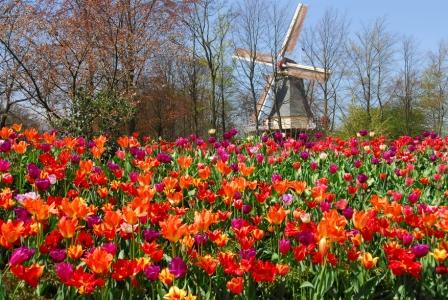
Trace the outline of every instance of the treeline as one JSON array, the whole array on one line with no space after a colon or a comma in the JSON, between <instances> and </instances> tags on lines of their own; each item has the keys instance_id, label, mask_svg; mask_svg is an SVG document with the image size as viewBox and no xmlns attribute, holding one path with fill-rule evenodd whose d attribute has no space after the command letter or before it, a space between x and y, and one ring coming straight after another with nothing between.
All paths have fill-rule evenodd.
<instances>
[{"instance_id":1,"label":"treeline","mask_svg":"<svg viewBox=\"0 0 448 300\"><path fill-rule=\"evenodd\" d=\"M256 102L270 73L275 73L276 56L281 46L294 9L266 0L242 0L231 4L223 0L106 0L19 1L0 1L0 126L16 122L47 129L53 128L66 133L90 136L102 133L112 136L135 133L169 139L192 133L203 136L213 127L221 134L235 125L244 133L257 113ZM448 46L441 42L439 48L429 53L421 52L412 37L401 37L387 30L387 20L380 19L365 25L361 32L351 32L348 19L335 10L328 10L317 24L306 22L294 57L299 62L325 68L332 73L327 83L306 82L306 91L319 127L328 132L350 134L362 127L393 135L418 133L425 128L443 134L446 128ZM258 64L253 60L242 62L231 58L236 48L249 49L254 57L258 53L266 53L272 56L273 67Z\"/></svg>"}]
</instances>

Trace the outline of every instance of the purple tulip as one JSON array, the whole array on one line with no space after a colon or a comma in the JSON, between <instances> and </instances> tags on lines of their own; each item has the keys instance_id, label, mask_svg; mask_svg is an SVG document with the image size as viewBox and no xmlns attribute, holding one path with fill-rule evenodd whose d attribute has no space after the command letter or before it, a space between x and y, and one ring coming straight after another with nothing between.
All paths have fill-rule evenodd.
<instances>
[{"instance_id":1,"label":"purple tulip","mask_svg":"<svg viewBox=\"0 0 448 300\"><path fill-rule=\"evenodd\" d=\"M247 249L243 249L240 251L240 255L242 259L244 259L248 260L256 256L256 250L254 248L251 248Z\"/></svg>"},{"instance_id":2,"label":"purple tulip","mask_svg":"<svg viewBox=\"0 0 448 300\"><path fill-rule=\"evenodd\" d=\"M282 200L284 204L284 205L288 205L292 204L293 200L293 195L291 194L285 194L282 196Z\"/></svg>"},{"instance_id":3,"label":"purple tulip","mask_svg":"<svg viewBox=\"0 0 448 300\"><path fill-rule=\"evenodd\" d=\"M303 133L299 133L298 138L303 141L307 141L308 140L308 136L307 134L302 132Z\"/></svg>"},{"instance_id":4,"label":"purple tulip","mask_svg":"<svg viewBox=\"0 0 448 300\"><path fill-rule=\"evenodd\" d=\"M35 184L38 190L45 191L50 187L51 183L49 179L47 178L43 178L45 179L37 179L35 180Z\"/></svg>"},{"instance_id":5,"label":"purple tulip","mask_svg":"<svg viewBox=\"0 0 448 300\"><path fill-rule=\"evenodd\" d=\"M305 151L301 152L300 156L303 160L307 160L308 159L310 155L309 156L309 152Z\"/></svg>"},{"instance_id":6,"label":"purple tulip","mask_svg":"<svg viewBox=\"0 0 448 300\"><path fill-rule=\"evenodd\" d=\"M0 151L3 152L9 152L11 149L11 142L9 140L5 140L1 142L0 143Z\"/></svg>"},{"instance_id":7,"label":"purple tulip","mask_svg":"<svg viewBox=\"0 0 448 300\"><path fill-rule=\"evenodd\" d=\"M88 228L93 228L93 225L97 225L97 224L101 223L101 217L97 215L91 215L89 216L88 216L86 220Z\"/></svg>"},{"instance_id":8,"label":"purple tulip","mask_svg":"<svg viewBox=\"0 0 448 300\"><path fill-rule=\"evenodd\" d=\"M412 253L418 258L420 258L426 256L428 253L430 248L429 245L425 244L415 244L411 249Z\"/></svg>"},{"instance_id":9,"label":"purple tulip","mask_svg":"<svg viewBox=\"0 0 448 300\"><path fill-rule=\"evenodd\" d=\"M298 234L298 236L299 242L306 246L310 244L314 243L315 238L312 232L308 231L303 231Z\"/></svg>"},{"instance_id":10,"label":"purple tulip","mask_svg":"<svg viewBox=\"0 0 448 300\"><path fill-rule=\"evenodd\" d=\"M161 193L164 191L165 185L164 183L157 183L154 185L156 192Z\"/></svg>"},{"instance_id":11,"label":"purple tulip","mask_svg":"<svg viewBox=\"0 0 448 300\"><path fill-rule=\"evenodd\" d=\"M402 237L401 238L401 239L403 243L403 245L408 246L412 243L413 239L413 236L411 234L407 233L405 235L404 233Z\"/></svg>"},{"instance_id":12,"label":"purple tulip","mask_svg":"<svg viewBox=\"0 0 448 300\"><path fill-rule=\"evenodd\" d=\"M160 237L160 232L156 230L152 229L145 229L143 232L143 236L146 242L151 242L159 237Z\"/></svg>"},{"instance_id":13,"label":"purple tulip","mask_svg":"<svg viewBox=\"0 0 448 300\"><path fill-rule=\"evenodd\" d=\"M362 184L363 183L364 183L368 180L368 176L363 173L362 173L358 175L357 178L358 182Z\"/></svg>"},{"instance_id":14,"label":"purple tulip","mask_svg":"<svg viewBox=\"0 0 448 300\"><path fill-rule=\"evenodd\" d=\"M57 249L50 251L49 255L53 261L57 263L61 262L65 259L66 255L66 253L65 249Z\"/></svg>"},{"instance_id":15,"label":"purple tulip","mask_svg":"<svg viewBox=\"0 0 448 300\"><path fill-rule=\"evenodd\" d=\"M278 241L279 249L280 253L283 253L281 254L286 255L289 251L291 247L291 243L290 240L286 239L283 239Z\"/></svg>"},{"instance_id":16,"label":"purple tulip","mask_svg":"<svg viewBox=\"0 0 448 300\"><path fill-rule=\"evenodd\" d=\"M35 179L39 178L41 171L37 165L33 163L29 163L31 164L28 164L27 169L28 174L31 178Z\"/></svg>"},{"instance_id":17,"label":"purple tulip","mask_svg":"<svg viewBox=\"0 0 448 300\"><path fill-rule=\"evenodd\" d=\"M56 264L55 271L57 275L63 283L65 283L69 281L72 278L74 270L73 265L69 263L63 262Z\"/></svg>"},{"instance_id":18,"label":"purple tulip","mask_svg":"<svg viewBox=\"0 0 448 300\"><path fill-rule=\"evenodd\" d=\"M336 173L338 170L338 166L335 164L331 164L329 167L329 172L332 174Z\"/></svg>"},{"instance_id":19,"label":"purple tulip","mask_svg":"<svg viewBox=\"0 0 448 300\"><path fill-rule=\"evenodd\" d=\"M147 279L151 281L155 281L158 280L159 275L160 271L160 266L152 264L146 267L145 266L144 273Z\"/></svg>"},{"instance_id":20,"label":"purple tulip","mask_svg":"<svg viewBox=\"0 0 448 300\"><path fill-rule=\"evenodd\" d=\"M11 163L10 162L6 160L0 159L0 172L7 172L10 167Z\"/></svg>"},{"instance_id":21,"label":"purple tulip","mask_svg":"<svg viewBox=\"0 0 448 300\"><path fill-rule=\"evenodd\" d=\"M364 129L363 129L358 132L360 136L366 136L368 134L368 130Z\"/></svg>"},{"instance_id":22,"label":"purple tulip","mask_svg":"<svg viewBox=\"0 0 448 300\"><path fill-rule=\"evenodd\" d=\"M235 200L238 200L242 198L242 196L240 192L236 191L233 196L234 201Z\"/></svg>"},{"instance_id":23,"label":"purple tulip","mask_svg":"<svg viewBox=\"0 0 448 300\"><path fill-rule=\"evenodd\" d=\"M236 218L232 219L231 223L231 227L235 229L239 229L243 226L244 222L245 221L241 218Z\"/></svg>"},{"instance_id":24,"label":"purple tulip","mask_svg":"<svg viewBox=\"0 0 448 300\"><path fill-rule=\"evenodd\" d=\"M130 152L133 157L138 160L142 160L145 156L145 151L137 147L132 147L131 149L130 147Z\"/></svg>"},{"instance_id":25,"label":"purple tulip","mask_svg":"<svg viewBox=\"0 0 448 300\"><path fill-rule=\"evenodd\" d=\"M205 144L204 140L200 138L199 137L196 141L196 145L200 146Z\"/></svg>"},{"instance_id":26,"label":"purple tulip","mask_svg":"<svg viewBox=\"0 0 448 300\"><path fill-rule=\"evenodd\" d=\"M16 265L21 264L27 261L34 255L35 251L35 249L29 248L25 246L22 246L22 247L15 249L11 256L9 260L9 264L12 265Z\"/></svg>"},{"instance_id":27,"label":"purple tulip","mask_svg":"<svg viewBox=\"0 0 448 300\"><path fill-rule=\"evenodd\" d=\"M161 152L157 154L156 159L160 162L166 164L170 163L172 161L172 157L168 154L163 152Z\"/></svg>"},{"instance_id":28,"label":"purple tulip","mask_svg":"<svg viewBox=\"0 0 448 300\"><path fill-rule=\"evenodd\" d=\"M25 208L21 207L17 207L13 209L16 216L16 219L20 221L24 221L25 222L31 219L31 215Z\"/></svg>"},{"instance_id":29,"label":"purple tulip","mask_svg":"<svg viewBox=\"0 0 448 300\"><path fill-rule=\"evenodd\" d=\"M51 145L46 143L44 143L40 145L40 149L44 152L49 152L51 149Z\"/></svg>"},{"instance_id":30,"label":"purple tulip","mask_svg":"<svg viewBox=\"0 0 448 300\"><path fill-rule=\"evenodd\" d=\"M204 245L208 240L208 235L205 233L199 233L194 236L194 240L197 245Z\"/></svg>"},{"instance_id":31,"label":"purple tulip","mask_svg":"<svg viewBox=\"0 0 448 300\"><path fill-rule=\"evenodd\" d=\"M350 207L346 207L342 212L342 213L346 219L350 220L352 218L353 214L353 209Z\"/></svg>"},{"instance_id":32,"label":"purple tulip","mask_svg":"<svg viewBox=\"0 0 448 300\"><path fill-rule=\"evenodd\" d=\"M113 255L115 255L117 251L117 245L114 243L112 242L110 242L102 245L102 249L109 253Z\"/></svg>"},{"instance_id":33,"label":"purple tulip","mask_svg":"<svg viewBox=\"0 0 448 300\"><path fill-rule=\"evenodd\" d=\"M253 207L249 204L243 204L242 209L243 213L245 214L249 214L251 212L252 208Z\"/></svg>"},{"instance_id":34,"label":"purple tulip","mask_svg":"<svg viewBox=\"0 0 448 300\"><path fill-rule=\"evenodd\" d=\"M184 276L186 274L187 270L187 266L183 260L179 257L174 257L169 264L169 270L175 277L176 278L180 278Z\"/></svg>"},{"instance_id":35,"label":"purple tulip","mask_svg":"<svg viewBox=\"0 0 448 300\"><path fill-rule=\"evenodd\" d=\"M331 206L331 204L327 201L323 201L320 203L320 207L322 212L326 212L330 210Z\"/></svg>"},{"instance_id":36,"label":"purple tulip","mask_svg":"<svg viewBox=\"0 0 448 300\"><path fill-rule=\"evenodd\" d=\"M70 160L72 164L78 164L80 160L80 156L76 154L72 154L74 155L71 155Z\"/></svg>"}]
</instances>

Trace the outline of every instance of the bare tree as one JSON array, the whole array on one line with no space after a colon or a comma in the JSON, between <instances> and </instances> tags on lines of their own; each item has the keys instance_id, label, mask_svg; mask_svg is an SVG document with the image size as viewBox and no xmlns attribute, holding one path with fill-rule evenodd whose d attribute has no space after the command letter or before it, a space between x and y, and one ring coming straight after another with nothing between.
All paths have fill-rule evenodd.
<instances>
[{"instance_id":1,"label":"bare tree","mask_svg":"<svg viewBox=\"0 0 448 300\"><path fill-rule=\"evenodd\" d=\"M377 105L379 106L381 120L382 120L384 111L384 106L390 99L389 85L391 81L390 78L392 67L395 41L392 35L387 31L385 18L381 18L376 20L373 24L364 27L362 31L355 34L354 38L350 40L347 51L351 63L350 86L352 97L356 102L361 104L366 110L369 121L371 120L371 109Z\"/></svg>"},{"instance_id":2,"label":"bare tree","mask_svg":"<svg viewBox=\"0 0 448 300\"><path fill-rule=\"evenodd\" d=\"M279 129L282 130L282 121L280 113L280 108L282 103L279 103L278 94L279 86L279 81L281 77L279 65L278 56L282 47L283 40L288 26L284 13L287 9L284 7L280 7L278 3L272 3L268 10L269 11L268 18L267 33L265 36L267 46L271 55L272 62L271 69L271 74L273 82L272 86L273 98L272 96L273 113L276 114L278 119ZM269 81L270 77L265 79ZM271 122L269 121L269 127Z\"/></svg>"},{"instance_id":3,"label":"bare tree","mask_svg":"<svg viewBox=\"0 0 448 300\"><path fill-rule=\"evenodd\" d=\"M315 88L307 94L312 96L314 107L321 116L324 130L334 130L336 114L337 109L341 107L341 101L343 89L342 84L346 71L346 44L348 32L347 28L348 24L344 16L341 16L335 9L328 9L315 26L307 28L304 33L302 49L307 59L312 66L317 67L321 67L331 76L322 82L317 82L310 87Z\"/></svg>"},{"instance_id":4,"label":"bare tree","mask_svg":"<svg viewBox=\"0 0 448 300\"><path fill-rule=\"evenodd\" d=\"M212 128L217 128L218 122L218 108L217 85L218 72L220 67L219 58L219 46L220 42L219 31L220 30L219 21L224 15L228 13L225 9L222 3L218 0L200 0L191 3L189 13L185 20L185 23L191 32L193 37L196 38L201 50L207 64L210 80L211 89L210 90L211 124Z\"/></svg>"},{"instance_id":5,"label":"bare tree","mask_svg":"<svg viewBox=\"0 0 448 300\"><path fill-rule=\"evenodd\" d=\"M416 108L419 95L420 78L420 74L418 66L420 61L418 55L418 48L415 40L411 37L404 37L401 42L401 48L399 54L399 58L401 62L402 66L396 80L394 91L395 97L398 101L403 112L404 124L404 128L403 129L405 134L410 135L414 126L413 117L413 113Z\"/></svg>"},{"instance_id":6,"label":"bare tree","mask_svg":"<svg viewBox=\"0 0 448 300\"><path fill-rule=\"evenodd\" d=\"M261 51L262 47L263 37L266 26L266 14L267 6L264 0L244 0L238 7L239 14L236 29L236 38L238 45L247 50L249 55L249 60L238 60L240 67L238 69L243 78L240 79L240 83L249 93L249 103L250 115L254 122L257 135L259 134L259 127L258 118L259 110L257 106L257 102L259 97L259 87L261 80L259 75L260 67L257 63L257 54Z\"/></svg>"},{"instance_id":7,"label":"bare tree","mask_svg":"<svg viewBox=\"0 0 448 300\"><path fill-rule=\"evenodd\" d=\"M448 46L445 42L441 42L436 52L429 52L429 65L424 71L422 79L422 106L424 107L430 128L437 132L438 134L442 134L444 131L448 106Z\"/></svg>"}]
</instances>

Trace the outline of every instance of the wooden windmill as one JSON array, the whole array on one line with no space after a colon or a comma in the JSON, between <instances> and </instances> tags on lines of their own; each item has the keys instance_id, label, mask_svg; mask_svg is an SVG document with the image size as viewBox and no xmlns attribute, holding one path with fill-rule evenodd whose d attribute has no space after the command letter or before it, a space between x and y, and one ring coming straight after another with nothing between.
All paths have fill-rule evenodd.
<instances>
[{"instance_id":1,"label":"wooden windmill","mask_svg":"<svg viewBox=\"0 0 448 300\"><path fill-rule=\"evenodd\" d=\"M280 129L280 121L283 129L312 129L316 126L313 121L313 117L311 111L305 92L303 79L312 80L317 80L323 82L327 80L329 75L324 69L298 64L285 56L291 54L295 48L304 23L304 19L308 9L306 5L298 4L280 51L277 57L278 67L277 77L272 74L267 77L266 83L258 100L257 105L257 120L253 120L259 123L263 129ZM251 55L250 51L238 48L233 56L239 59L251 61L255 58L255 62L271 66L273 66L274 58L269 54L256 53ZM274 83L275 78L277 78L276 91L276 99L272 99L273 104L268 107L268 98ZM278 116L277 109L279 110L280 118Z\"/></svg>"}]
</instances>

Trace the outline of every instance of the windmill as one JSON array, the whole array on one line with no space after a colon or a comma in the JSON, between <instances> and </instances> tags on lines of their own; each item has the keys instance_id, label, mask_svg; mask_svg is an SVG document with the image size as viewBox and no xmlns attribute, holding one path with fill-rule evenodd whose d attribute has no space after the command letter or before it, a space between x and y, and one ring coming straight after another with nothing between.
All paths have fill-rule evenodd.
<instances>
[{"instance_id":1,"label":"windmill","mask_svg":"<svg viewBox=\"0 0 448 300\"><path fill-rule=\"evenodd\" d=\"M302 29L306 13L308 9L306 5L298 4L279 53L276 60L278 73L267 76L266 83L261 93L257 102L257 117L254 121L260 124L264 122L264 127L272 129L279 129L281 124L283 129L312 129L316 126L314 122L310 107L306 97L303 79L325 82L330 74L323 69L299 64L285 56L290 54L294 51ZM264 64L273 67L274 58L270 54L256 53L251 55L250 51L239 48L235 52L234 57L238 59L250 61L255 60L256 63ZM277 101L272 106L268 107L268 98L277 77L276 92L276 97L271 102ZM276 107L279 111L280 119L278 116Z\"/></svg>"}]
</instances>

